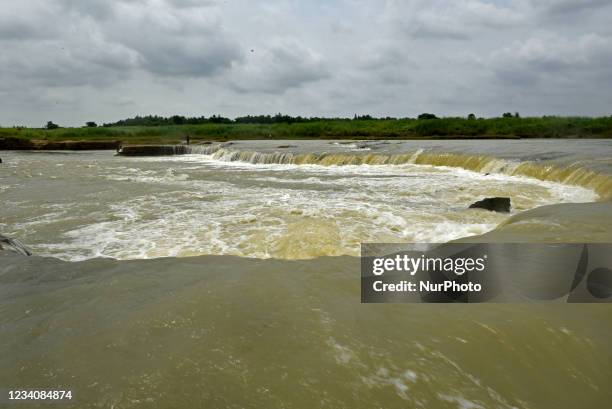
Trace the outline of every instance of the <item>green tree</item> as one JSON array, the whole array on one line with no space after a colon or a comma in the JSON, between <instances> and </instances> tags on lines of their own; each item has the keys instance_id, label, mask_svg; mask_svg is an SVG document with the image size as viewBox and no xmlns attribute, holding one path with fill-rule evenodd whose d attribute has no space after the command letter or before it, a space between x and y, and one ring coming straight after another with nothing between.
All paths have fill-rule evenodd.
<instances>
[{"instance_id":1,"label":"green tree","mask_svg":"<svg viewBox=\"0 0 612 409\"><path fill-rule=\"evenodd\" d=\"M469 120L475 120L476 118L475 114L471 113L470 113L467 118Z\"/></svg>"},{"instance_id":2,"label":"green tree","mask_svg":"<svg viewBox=\"0 0 612 409\"><path fill-rule=\"evenodd\" d=\"M170 118L171 123L172 123L176 125L182 125L186 122L186 118L184 116L176 115L175 115Z\"/></svg>"},{"instance_id":3,"label":"green tree","mask_svg":"<svg viewBox=\"0 0 612 409\"><path fill-rule=\"evenodd\" d=\"M419 121L420 120L437 119L437 117L435 114L427 113L423 113L418 116Z\"/></svg>"},{"instance_id":4,"label":"green tree","mask_svg":"<svg viewBox=\"0 0 612 409\"><path fill-rule=\"evenodd\" d=\"M59 128L59 125L56 124L51 121L48 121L46 125L46 129L50 130Z\"/></svg>"},{"instance_id":5,"label":"green tree","mask_svg":"<svg viewBox=\"0 0 612 409\"><path fill-rule=\"evenodd\" d=\"M96 122L90 121L88 122L86 122L86 126L92 128L98 127L97 126Z\"/></svg>"}]
</instances>

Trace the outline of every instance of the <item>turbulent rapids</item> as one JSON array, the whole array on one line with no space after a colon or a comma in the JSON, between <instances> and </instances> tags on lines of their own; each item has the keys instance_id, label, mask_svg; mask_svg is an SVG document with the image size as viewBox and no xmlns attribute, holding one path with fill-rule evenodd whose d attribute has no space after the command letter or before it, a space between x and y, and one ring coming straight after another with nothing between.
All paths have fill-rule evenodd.
<instances>
[{"instance_id":1,"label":"turbulent rapids","mask_svg":"<svg viewBox=\"0 0 612 409\"><path fill-rule=\"evenodd\" d=\"M278 142L259 141L197 146L163 147L162 153L171 156L115 157L106 153L17 153L8 155L2 193L5 202L3 232L24 241L38 254L74 260L102 257L133 259L173 256L226 255L261 258L308 259L324 256L358 255L361 242L442 242L488 233L512 216L468 208L470 204L485 197L504 196L511 198L514 214L542 206L562 203L591 202L603 199L610 184L605 174L583 169L580 160L573 161L567 169L577 166L582 169L557 173L563 164L513 158L495 158L488 152L470 152L476 145L468 145L465 153L438 153L435 146L418 146L380 142L352 144L304 141L280 148ZM540 169L539 178L525 175L531 169ZM32 187L26 191L18 188L25 180ZM530 145L522 154L534 155ZM538 159L552 154L547 149Z\"/></svg>"},{"instance_id":2,"label":"turbulent rapids","mask_svg":"<svg viewBox=\"0 0 612 409\"><path fill-rule=\"evenodd\" d=\"M176 154L187 153L212 154L215 159L225 161L239 161L254 164L285 164L302 165L307 164L327 166L360 165L391 165L414 164L455 167L482 173L499 173L509 175L532 177L541 180L580 186L594 190L603 198L608 199L612 198L612 176L598 173L582 167L578 164L567 166L542 165L531 161L526 162L510 161L489 156L443 153L427 153L422 150L401 154L325 154L306 153L298 154L283 152L266 153L250 151L238 151L217 147L188 147L176 149Z\"/></svg>"},{"instance_id":3,"label":"turbulent rapids","mask_svg":"<svg viewBox=\"0 0 612 409\"><path fill-rule=\"evenodd\" d=\"M482 173L498 173L508 175L532 177L541 180L580 186L596 191L604 199L612 199L612 175L599 173L588 168L588 164L576 163L564 164L546 163L542 164L539 159L526 161L502 159L491 155L473 155L462 153L426 152L422 149L399 154L387 153L323 153L263 152L248 150L237 150L230 148L231 144L224 144L197 146L160 146L150 149L139 147L139 154L146 154L153 151L160 155L180 155L191 154L210 155L217 160L233 162L237 161L254 164L317 165L327 166L360 165L392 165L415 164L438 166L455 167ZM370 150L367 143L360 143L347 146Z\"/></svg>"}]
</instances>

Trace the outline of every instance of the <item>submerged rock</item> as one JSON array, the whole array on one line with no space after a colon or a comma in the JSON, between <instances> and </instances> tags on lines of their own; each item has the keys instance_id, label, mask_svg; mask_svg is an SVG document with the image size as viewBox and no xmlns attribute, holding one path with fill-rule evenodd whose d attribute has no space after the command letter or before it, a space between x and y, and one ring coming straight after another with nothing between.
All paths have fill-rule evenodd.
<instances>
[{"instance_id":1,"label":"submerged rock","mask_svg":"<svg viewBox=\"0 0 612 409\"><path fill-rule=\"evenodd\" d=\"M6 250L7 251L12 251L25 256L31 256L32 254L30 250L23 244L19 241L14 239L9 238L0 234L0 251Z\"/></svg>"},{"instance_id":2,"label":"submerged rock","mask_svg":"<svg viewBox=\"0 0 612 409\"><path fill-rule=\"evenodd\" d=\"M479 208L497 212L505 213L509 213L511 208L511 202L510 198L504 197L496 197L492 198L486 198L482 200L476 202L469 206L469 208Z\"/></svg>"}]
</instances>

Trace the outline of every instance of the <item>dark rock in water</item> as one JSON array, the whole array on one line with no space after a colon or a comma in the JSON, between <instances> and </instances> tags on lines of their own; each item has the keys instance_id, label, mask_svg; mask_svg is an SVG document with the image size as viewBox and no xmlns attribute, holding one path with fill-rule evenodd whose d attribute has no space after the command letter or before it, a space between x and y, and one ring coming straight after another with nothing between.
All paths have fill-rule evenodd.
<instances>
[{"instance_id":1,"label":"dark rock in water","mask_svg":"<svg viewBox=\"0 0 612 409\"><path fill-rule=\"evenodd\" d=\"M93 150L117 150L122 143L119 141L35 141L35 149L40 150L72 150L76 151Z\"/></svg>"},{"instance_id":2,"label":"dark rock in water","mask_svg":"<svg viewBox=\"0 0 612 409\"><path fill-rule=\"evenodd\" d=\"M185 145L128 145L122 147L117 154L124 156L160 156L181 155L190 153L190 148Z\"/></svg>"},{"instance_id":3,"label":"dark rock in water","mask_svg":"<svg viewBox=\"0 0 612 409\"><path fill-rule=\"evenodd\" d=\"M486 198L482 200L476 202L469 206L469 208L480 208L492 211L504 213L509 213L511 208L511 202L510 198L504 197L497 197L493 198Z\"/></svg>"},{"instance_id":4,"label":"dark rock in water","mask_svg":"<svg viewBox=\"0 0 612 409\"><path fill-rule=\"evenodd\" d=\"M6 250L7 251L12 251L25 256L31 256L32 254L28 248L18 240L12 239L2 235L0 235L0 251Z\"/></svg>"}]
</instances>

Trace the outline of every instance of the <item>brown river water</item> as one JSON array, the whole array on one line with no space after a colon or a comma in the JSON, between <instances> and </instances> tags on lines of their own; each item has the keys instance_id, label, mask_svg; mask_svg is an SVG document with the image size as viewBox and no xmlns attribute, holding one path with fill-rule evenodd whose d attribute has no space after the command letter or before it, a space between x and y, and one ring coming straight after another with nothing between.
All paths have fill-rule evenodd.
<instances>
[{"instance_id":1,"label":"brown river water","mask_svg":"<svg viewBox=\"0 0 612 409\"><path fill-rule=\"evenodd\" d=\"M0 152L0 233L22 240L36 255L31 258L0 252L0 393L10 389L72 389L73 402L22 404L0 400L0 407L149 408L545 408L605 408L612 402L612 308L604 304L360 305L359 243L366 242L444 242L456 239L525 242L610 242L612 238L612 140L520 141L379 141L370 143L323 141L254 141L190 147L188 155L157 157L119 157L110 152ZM507 215L466 208L473 202L487 196L510 196L514 209Z\"/></svg>"}]
</instances>

